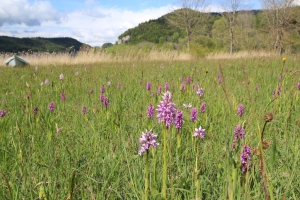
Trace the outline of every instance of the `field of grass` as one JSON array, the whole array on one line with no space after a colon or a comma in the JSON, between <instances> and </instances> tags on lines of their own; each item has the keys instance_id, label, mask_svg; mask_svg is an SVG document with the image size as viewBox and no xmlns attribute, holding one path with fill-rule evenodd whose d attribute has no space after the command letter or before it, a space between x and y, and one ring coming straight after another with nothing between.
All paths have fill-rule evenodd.
<instances>
[{"instance_id":1,"label":"field of grass","mask_svg":"<svg viewBox=\"0 0 300 200\"><path fill-rule=\"evenodd\" d=\"M46 64L21 68L12 68L0 67L0 115L0 199L177 199L298 199L300 195L299 145L300 123L300 67L299 60L289 58L284 62L279 58L249 58L247 59L205 59L197 61L137 61L60 64ZM152 104L156 110L162 100L168 83L175 109L183 111L184 121L181 130L172 125L167 129L164 123L158 123L157 110L152 118L147 118L147 107ZM142 156L138 155L140 148L139 139L147 129L156 134L159 145L155 148L151 147ZM246 171L242 171L241 154L245 146L249 146L251 150L246 163ZM238 125L245 131L244 137L236 140L233 149L234 131ZM190 120L191 108L187 108L182 104L191 104L197 111L198 116L195 122ZM193 137L195 129L201 126L206 132L204 139ZM244 113L237 114L239 105L244 105ZM204 94L200 97L197 93L200 88L204 88ZM200 112L202 103L207 103L204 112ZM159 95L157 90L161 85L162 91Z\"/></svg>"}]
</instances>

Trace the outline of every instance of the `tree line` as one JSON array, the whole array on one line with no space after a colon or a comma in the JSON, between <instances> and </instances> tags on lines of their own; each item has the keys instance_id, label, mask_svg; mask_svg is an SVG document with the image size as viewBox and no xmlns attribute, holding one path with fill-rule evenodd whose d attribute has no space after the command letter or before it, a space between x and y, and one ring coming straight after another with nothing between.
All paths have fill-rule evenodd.
<instances>
[{"instance_id":1,"label":"tree line","mask_svg":"<svg viewBox=\"0 0 300 200\"><path fill-rule=\"evenodd\" d=\"M174 44L174 48L184 48L188 51L210 52L215 51L225 51L231 53L243 50L261 50L274 51L278 54L300 52L300 7L296 5L296 0L261 0L263 10L251 10L246 4L246 0L220 0L219 4L222 12L214 13L207 11L208 5L205 0L179 0L179 6L182 9L175 9L170 13L161 17L156 20L152 20L140 24L136 27L128 30L118 37L121 38L130 34L130 44L136 44L145 41L161 44L166 42Z\"/></svg>"},{"instance_id":2,"label":"tree line","mask_svg":"<svg viewBox=\"0 0 300 200\"><path fill-rule=\"evenodd\" d=\"M72 47L75 51L79 51L83 44L75 39L67 37L49 38L36 37L34 38L20 38L5 36L0 36L0 52L10 52L15 53L24 51L41 52L64 52L70 48Z\"/></svg>"}]
</instances>

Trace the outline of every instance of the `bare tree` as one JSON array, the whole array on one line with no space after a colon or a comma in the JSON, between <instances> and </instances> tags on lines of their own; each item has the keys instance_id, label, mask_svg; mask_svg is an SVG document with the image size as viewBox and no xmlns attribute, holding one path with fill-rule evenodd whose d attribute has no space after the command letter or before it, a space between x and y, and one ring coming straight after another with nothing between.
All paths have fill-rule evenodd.
<instances>
[{"instance_id":1,"label":"bare tree","mask_svg":"<svg viewBox=\"0 0 300 200\"><path fill-rule=\"evenodd\" d=\"M203 21L204 15L205 4L206 0L179 0L177 6L175 7L179 7L182 9L178 9L172 8L173 12L170 15L166 16L167 21L173 26L177 27L185 31L186 35L187 49L190 50L190 45L191 37L197 30L198 25Z\"/></svg>"},{"instance_id":2,"label":"bare tree","mask_svg":"<svg viewBox=\"0 0 300 200\"><path fill-rule=\"evenodd\" d=\"M276 52L281 55L283 53L284 49L284 34L285 32L292 24L293 19L292 18L296 15L300 15L296 13L295 14L295 9L293 9L295 1L296 0L261 0L264 10L265 15L267 22L267 30L272 38L273 42L273 47Z\"/></svg>"},{"instance_id":3,"label":"bare tree","mask_svg":"<svg viewBox=\"0 0 300 200\"><path fill-rule=\"evenodd\" d=\"M234 50L234 28L236 25L236 23L238 15L238 10L242 9L246 4L246 0L220 0L220 7L225 11L221 13L223 17L227 20L229 24L230 36L230 54L231 56Z\"/></svg>"},{"instance_id":4,"label":"bare tree","mask_svg":"<svg viewBox=\"0 0 300 200\"><path fill-rule=\"evenodd\" d=\"M258 37L256 32L255 25L256 19L255 21L255 16L254 11L240 11L238 15L237 22L236 20L237 25L235 29L236 31L235 38L235 49L241 49L248 50L257 48L257 43L260 42L257 37Z\"/></svg>"}]
</instances>

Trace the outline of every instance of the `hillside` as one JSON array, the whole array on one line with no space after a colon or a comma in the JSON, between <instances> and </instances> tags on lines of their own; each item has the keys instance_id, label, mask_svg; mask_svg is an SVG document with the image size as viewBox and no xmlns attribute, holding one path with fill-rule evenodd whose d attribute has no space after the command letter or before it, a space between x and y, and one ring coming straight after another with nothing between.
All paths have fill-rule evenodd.
<instances>
[{"instance_id":1,"label":"hillside","mask_svg":"<svg viewBox=\"0 0 300 200\"><path fill-rule=\"evenodd\" d=\"M136 44L145 41L156 43L161 43L166 41L171 40L173 34L177 32L181 35L184 35L181 30L175 27L169 26L165 17L166 16L163 16L159 18L154 20L150 20L146 22L141 23L136 27L129 29L122 34L117 38L121 39L126 36L130 34L130 39L129 43L132 44Z\"/></svg>"},{"instance_id":2,"label":"hillside","mask_svg":"<svg viewBox=\"0 0 300 200\"><path fill-rule=\"evenodd\" d=\"M191 28L190 42L191 50L199 54L204 52L229 51L231 42L233 42L235 52L239 51L274 50L281 53L296 53L300 52L300 14L300 7L294 7L287 10L278 10L279 14L278 19L274 19L274 13L270 10L260 10L238 11L236 15L236 19L232 27L233 38L230 37L231 32L229 20L224 13L201 13L202 19ZM172 44L175 49L179 49L186 48L187 40L187 35L184 27L177 27L170 24L167 19L176 15L176 12L182 12L179 9L157 19L150 20L126 31L118 37L118 43L135 44L143 42L149 42L157 44ZM289 15L284 14L289 10Z\"/></svg>"},{"instance_id":3,"label":"hillside","mask_svg":"<svg viewBox=\"0 0 300 200\"><path fill-rule=\"evenodd\" d=\"M178 42L179 37L180 38L184 38L186 34L185 31L177 27L172 26L168 23L167 18L174 16L174 12L172 12L155 19L151 20L141 23L136 27L129 29L120 35L118 38L120 40L128 35L130 36L130 40L126 43L131 44L136 44L145 41L155 43L174 42ZM205 26L212 26L215 20L220 19L221 15L218 13L209 13L207 19Z\"/></svg>"},{"instance_id":4,"label":"hillside","mask_svg":"<svg viewBox=\"0 0 300 200\"><path fill-rule=\"evenodd\" d=\"M71 47L77 51L78 51L83 44L75 39L66 37L56 38L43 38L39 37L33 38L20 38L4 36L0 36L0 52L17 52L28 51L30 50L34 52L47 52L45 51L54 52L64 52Z\"/></svg>"}]
</instances>

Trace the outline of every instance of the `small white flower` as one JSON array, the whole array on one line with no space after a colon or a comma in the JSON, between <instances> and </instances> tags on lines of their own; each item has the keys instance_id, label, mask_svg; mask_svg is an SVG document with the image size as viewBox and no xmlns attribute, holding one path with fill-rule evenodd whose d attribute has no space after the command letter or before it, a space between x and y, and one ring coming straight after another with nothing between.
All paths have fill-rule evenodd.
<instances>
[{"instance_id":1,"label":"small white flower","mask_svg":"<svg viewBox=\"0 0 300 200\"><path fill-rule=\"evenodd\" d=\"M201 97L202 97L204 93L204 89L203 88L199 88L201 89L198 89L196 93Z\"/></svg>"},{"instance_id":2,"label":"small white flower","mask_svg":"<svg viewBox=\"0 0 300 200\"><path fill-rule=\"evenodd\" d=\"M163 97L163 100L168 102L172 101L172 96L171 92L168 91L164 93L162 99Z\"/></svg>"},{"instance_id":3,"label":"small white flower","mask_svg":"<svg viewBox=\"0 0 300 200\"><path fill-rule=\"evenodd\" d=\"M182 105L186 108L191 108L192 106L190 103L188 104L184 104Z\"/></svg>"},{"instance_id":4,"label":"small white flower","mask_svg":"<svg viewBox=\"0 0 300 200\"><path fill-rule=\"evenodd\" d=\"M206 133L205 129L203 129L200 125L199 129L195 128L195 130L193 136L194 137L198 137L204 139Z\"/></svg>"}]
</instances>

